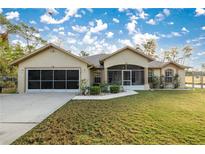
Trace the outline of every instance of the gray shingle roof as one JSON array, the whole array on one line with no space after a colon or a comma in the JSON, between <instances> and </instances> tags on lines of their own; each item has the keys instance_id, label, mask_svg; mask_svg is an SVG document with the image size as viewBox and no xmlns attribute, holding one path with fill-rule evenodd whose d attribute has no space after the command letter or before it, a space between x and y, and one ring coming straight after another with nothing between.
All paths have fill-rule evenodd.
<instances>
[{"instance_id":1,"label":"gray shingle roof","mask_svg":"<svg viewBox=\"0 0 205 154\"><path fill-rule=\"evenodd\" d=\"M149 63L148 67L151 68L160 68L166 63L158 61L157 61L153 61Z\"/></svg>"},{"instance_id":2,"label":"gray shingle roof","mask_svg":"<svg viewBox=\"0 0 205 154\"><path fill-rule=\"evenodd\" d=\"M100 63L100 59L104 57L105 56L110 55L108 54L95 54L97 55L93 55L84 57L82 57L91 63L96 67L99 68L103 68L103 67Z\"/></svg>"}]
</instances>

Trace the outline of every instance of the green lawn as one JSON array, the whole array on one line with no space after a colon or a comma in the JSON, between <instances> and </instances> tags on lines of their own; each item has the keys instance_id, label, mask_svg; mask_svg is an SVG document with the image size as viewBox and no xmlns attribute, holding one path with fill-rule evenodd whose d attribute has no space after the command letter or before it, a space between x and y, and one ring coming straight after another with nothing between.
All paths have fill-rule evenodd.
<instances>
[{"instance_id":1,"label":"green lawn","mask_svg":"<svg viewBox=\"0 0 205 154\"><path fill-rule=\"evenodd\" d=\"M44 121L29 132L14 142L13 144L205 144L205 90L193 90L189 91L142 91L137 95L106 101L72 101L66 104Z\"/></svg>"}]
</instances>

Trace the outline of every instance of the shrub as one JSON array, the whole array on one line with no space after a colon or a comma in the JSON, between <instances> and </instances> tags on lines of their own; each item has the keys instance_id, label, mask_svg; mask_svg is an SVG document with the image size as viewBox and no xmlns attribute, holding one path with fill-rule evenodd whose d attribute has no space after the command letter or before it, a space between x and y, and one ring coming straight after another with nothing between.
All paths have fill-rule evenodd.
<instances>
[{"instance_id":1,"label":"shrub","mask_svg":"<svg viewBox=\"0 0 205 154\"><path fill-rule=\"evenodd\" d=\"M159 77L155 76L153 76L152 79L152 84L153 88L159 88L160 82L160 81Z\"/></svg>"},{"instance_id":2,"label":"shrub","mask_svg":"<svg viewBox=\"0 0 205 154\"><path fill-rule=\"evenodd\" d=\"M165 78L162 74L162 76L160 76L160 87L161 89L165 88Z\"/></svg>"},{"instance_id":3,"label":"shrub","mask_svg":"<svg viewBox=\"0 0 205 154\"><path fill-rule=\"evenodd\" d=\"M102 83L101 85L100 83L101 92L106 93L110 92L109 91L109 85L106 83Z\"/></svg>"},{"instance_id":4,"label":"shrub","mask_svg":"<svg viewBox=\"0 0 205 154\"><path fill-rule=\"evenodd\" d=\"M100 93L100 87L98 86L94 86L90 87L90 94L93 95L99 95Z\"/></svg>"},{"instance_id":5,"label":"shrub","mask_svg":"<svg viewBox=\"0 0 205 154\"><path fill-rule=\"evenodd\" d=\"M118 85L111 85L110 88L110 92L113 93L119 93L120 91L120 86Z\"/></svg>"},{"instance_id":6,"label":"shrub","mask_svg":"<svg viewBox=\"0 0 205 154\"><path fill-rule=\"evenodd\" d=\"M82 95L87 95L89 91L89 86L88 88L87 80L86 79L82 79L80 83L80 90Z\"/></svg>"},{"instance_id":7,"label":"shrub","mask_svg":"<svg viewBox=\"0 0 205 154\"><path fill-rule=\"evenodd\" d=\"M179 88L180 84L179 75L177 73L174 77L173 81L173 85L175 89L178 88Z\"/></svg>"}]
</instances>

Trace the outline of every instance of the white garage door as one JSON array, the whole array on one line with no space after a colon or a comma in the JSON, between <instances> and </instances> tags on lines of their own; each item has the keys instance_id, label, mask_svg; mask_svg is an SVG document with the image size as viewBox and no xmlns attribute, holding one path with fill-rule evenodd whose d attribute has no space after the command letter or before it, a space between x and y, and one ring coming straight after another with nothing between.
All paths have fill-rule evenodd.
<instances>
[{"instance_id":1,"label":"white garage door","mask_svg":"<svg viewBox=\"0 0 205 154\"><path fill-rule=\"evenodd\" d=\"M35 69L35 70L34 70L31 69L27 70L27 91L79 91L79 71L78 69L74 69L70 70L71 69L63 70L59 70L61 69L56 70L52 70L46 69L39 70Z\"/></svg>"}]
</instances>

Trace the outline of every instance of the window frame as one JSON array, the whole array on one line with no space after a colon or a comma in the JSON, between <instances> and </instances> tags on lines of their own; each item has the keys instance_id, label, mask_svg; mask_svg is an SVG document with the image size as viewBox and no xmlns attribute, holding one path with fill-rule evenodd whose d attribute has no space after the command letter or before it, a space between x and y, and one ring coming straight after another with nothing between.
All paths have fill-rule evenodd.
<instances>
[{"instance_id":1,"label":"window frame","mask_svg":"<svg viewBox=\"0 0 205 154\"><path fill-rule=\"evenodd\" d=\"M172 83L173 81L174 74L174 70L170 68L169 68L165 70L165 82L168 83Z\"/></svg>"}]
</instances>

